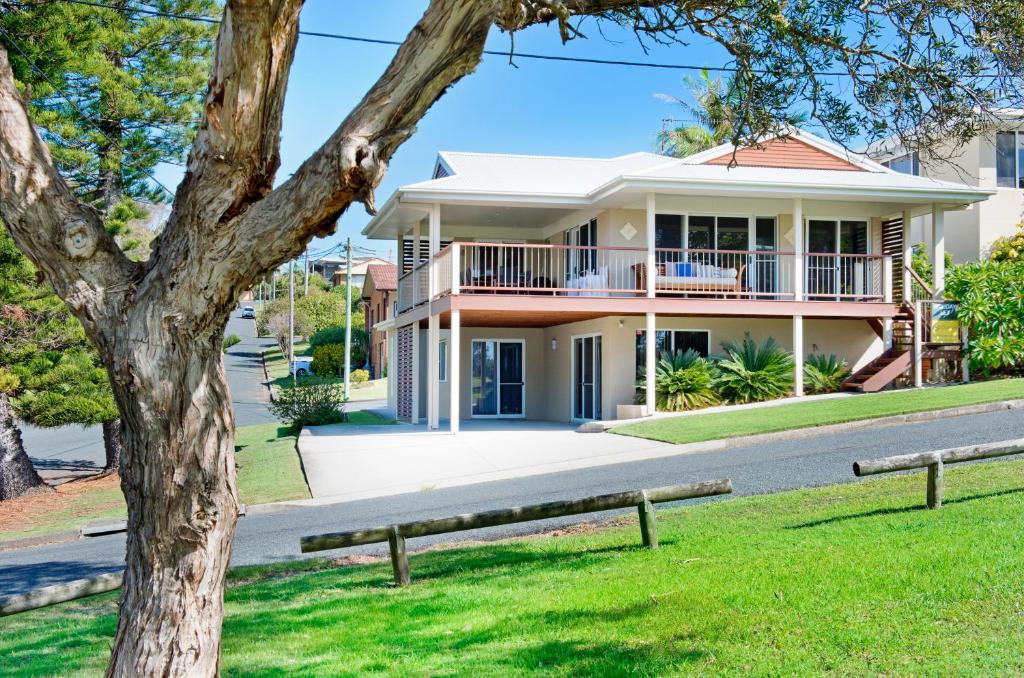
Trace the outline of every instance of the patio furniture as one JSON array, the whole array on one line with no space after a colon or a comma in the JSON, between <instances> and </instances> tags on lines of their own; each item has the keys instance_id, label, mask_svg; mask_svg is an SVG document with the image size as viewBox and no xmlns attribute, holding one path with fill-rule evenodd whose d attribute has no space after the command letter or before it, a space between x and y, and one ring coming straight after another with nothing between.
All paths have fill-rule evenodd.
<instances>
[{"instance_id":1,"label":"patio furniture","mask_svg":"<svg viewBox=\"0 0 1024 678\"><path fill-rule=\"evenodd\" d=\"M746 264L742 265L738 268L724 268L710 264L668 262L656 264L655 283L655 292L676 293L696 293L733 294L738 297L743 291L743 280ZM645 263L640 263L633 266L636 282L637 290L647 290L647 268Z\"/></svg>"},{"instance_id":2,"label":"patio furniture","mask_svg":"<svg viewBox=\"0 0 1024 678\"><path fill-rule=\"evenodd\" d=\"M606 290L608 287L608 272L607 267L601 267L596 269L582 272L566 278L565 287L571 291L566 292L566 296L604 296L604 293L598 290ZM599 291L590 292L584 290L597 290Z\"/></svg>"}]
</instances>

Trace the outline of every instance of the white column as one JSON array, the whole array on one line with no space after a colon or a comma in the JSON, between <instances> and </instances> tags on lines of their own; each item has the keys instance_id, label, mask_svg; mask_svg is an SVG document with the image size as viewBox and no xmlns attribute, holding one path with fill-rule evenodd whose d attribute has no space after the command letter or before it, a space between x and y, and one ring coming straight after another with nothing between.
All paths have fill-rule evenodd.
<instances>
[{"instance_id":1,"label":"white column","mask_svg":"<svg viewBox=\"0 0 1024 678\"><path fill-rule=\"evenodd\" d=\"M912 210L904 210L902 214L903 262L903 269L900 273L903 281L903 297L902 301L912 301L912 281L910 271L911 262L913 257L913 244L911 241L911 234Z\"/></svg>"},{"instance_id":2,"label":"white column","mask_svg":"<svg viewBox=\"0 0 1024 678\"><path fill-rule=\"evenodd\" d=\"M932 224L933 258L933 281L934 299L944 299L945 277L945 257L944 234L944 211L940 205L933 205Z\"/></svg>"},{"instance_id":3,"label":"white column","mask_svg":"<svg viewBox=\"0 0 1024 678\"><path fill-rule=\"evenodd\" d=\"M428 287L429 295L431 299L437 294L437 286L438 272L435 267L435 255L440 251L440 232L441 228L440 209L440 203L432 203L429 218L428 243L429 250L428 281Z\"/></svg>"},{"instance_id":4,"label":"white column","mask_svg":"<svg viewBox=\"0 0 1024 678\"><path fill-rule=\"evenodd\" d=\"M656 315L652 312L647 312L646 317L645 363L646 387L645 394L648 416L656 412L656 387L655 383L656 359Z\"/></svg>"},{"instance_id":5,"label":"white column","mask_svg":"<svg viewBox=\"0 0 1024 678\"><path fill-rule=\"evenodd\" d=\"M656 205L655 194L652 192L646 194L646 241L647 247L646 272L647 296L651 298L655 297L656 269L656 258L655 253L656 241L655 237Z\"/></svg>"},{"instance_id":6,"label":"white column","mask_svg":"<svg viewBox=\"0 0 1024 678\"><path fill-rule=\"evenodd\" d=\"M421 231L421 223L419 219L413 224L412 235L412 266L411 271L413 271L411 281L411 301L413 306L417 305L421 300L419 297L419 291L418 277L415 271L418 264L421 258L421 247L420 243Z\"/></svg>"},{"instance_id":7,"label":"white column","mask_svg":"<svg viewBox=\"0 0 1024 678\"><path fill-rule=\"evenodd\" d=\"M412 369L412 377L411 412L410 423L415 424L419 423L420 383L420 374L419 370L420 362L420 336L421 332L417 321L413 326Z\"/></svg>"},{"instance_id":8,"label":"white column","mask_svg":"<svg viewBox=\"0 0 1024 678\"><path fill-rule=\"evenodd\" d=\"M920 388L923 386L923 368L921 319L922 305L920 301L916 301L914 305L913 344L913 378L915 387Z\"/></svg>"},{"instance_id":9,"label":"white column","mask_svg":"<svg viewBox=\"0 0 1024 678\"><path fill-rule=\"evenodd\" d=\"M804 396L804 347L803 316L793 316L793 346L794 368L794 395L799 396Z\"/></svg>"},{"instance_id":10,"label":"white column","mask_svg":"<svg viewBox=\"0 0 1024 678\"><path fill-rule=\"evenodd\" d=\"M428 353L426 369L427 377L427 410L428 428L434 430L439 428L439 346L440 336L439 315L431 313L428 317Z\"/></svg>"},{"instance_id":11,"label":"white column","mask_svg":"<svg viewBox=\"0 0 1024 678\"><path fill-rule=\"evenodd\" d=\"M792 212L794 235L793 290L795 301L802 301L804 297L804 277L805 273L804 258L804 232L802 202L802 198L797 197L793 199Z\"/></svg>"},{"instance_id":12,"label":"white column","mask_svg":"<svg viewBox=\"0 0 1024 678\"><path fill-rule=\"evenodd\" d=\"M397 384L395 338L396 333L393 329L386 332L387 359L387 394L388 408L397 413Z\"/></svg>"},{"instance_id":13,"label":"white column","mask_svg":"<svg viewBox=\"0 0 1024 678\"><path fill-rule=\"evenodd\" d=\"M450 433L458 433L460 421L460 397L461 389L460 376L461 342L460 311L454 308L450 313L450 327L448 363L448 374L450 414Z\"/></svg>"},{"instance_id":14,"label":"white column","mask_svg":"<svg viewBox=\"0 0 1024 678\"><path fill-rule=\"evenodd\" d=\"M888 304L893 304L893 259L891 255L886 255L883 259L882 279L884 302ZM891 317L887 317L883 319L883 341L884 349L888 350L892 348L893 327L893 322Z\"/></svg>"}]
</instances>

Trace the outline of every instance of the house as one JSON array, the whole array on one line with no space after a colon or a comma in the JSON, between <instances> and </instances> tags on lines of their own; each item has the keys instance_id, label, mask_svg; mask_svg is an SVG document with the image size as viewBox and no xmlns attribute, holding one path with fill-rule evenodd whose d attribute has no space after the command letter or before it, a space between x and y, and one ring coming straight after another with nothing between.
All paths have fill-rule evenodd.
<instances>
[{"instance_id":1,"label":"house","mask_svg":"<svg viewBox=\"0 0 1024 678\"><path fill-rule=\"evenodd\" d=\"M365 282L367 274L367 270L370 265L380 265L389 264L385 260L375 257L353 257L352 262L352 287L361 289ZM336 286L345 285L347 277L347 263L345 258L340 258L340 263L333 270L330 277L325 278Z\"/></svg>"},{"instance_id":2,"label":"house","mask_svg":"<svg viewBox=\"0 0 1024 678\"><path fill-rule=\"evenodd\" d=\"M438 428L445 417L453 433L465 418L520 418L568 421L617 418L618 406L633 403L638 367L652 373L659 350L693 348L703 354L717 352L723 340L773 337L796 355L795 391L803 394L803 360L809 353L836 353L858 370L850 386L875 391L909 369L908 351L899 341L916 322L903 302L942 294L944 218L987 199L995 191L900 173L804 132L794 132L789 139L766 139L761 146L736 152L724 145L681 160L644 152L604 159L441 152L430 180L399 187L363 231L367 238L393 240L400 255L395 317L376 326L389 337L389 400L400 418ZM903 265L911 242L902 225L932 214L936 257L934 291ZM652 379L647 384L647 403L654 403Z\"/></svg>"},{"instance_id":3,"label":"house","mask_svg":"<svg viewBox=\"0 0 1024 678\"><path fill-rule=\"evenodd\" d=\"M397 288L397 270L395 264L384 263L382 264L368 264L366 272L365 281L362 288L362 295L365 305L365 323L369 344L367 359L371 378L376 379L385 376L388 352L386 332L376 329L377 325L391 319Z\"/></svg>"},{"instance_id":4,"label":"house","mask_svg":"<svg viewBox=\"0 0 1024 678\"><path fill-rule=\"evenodd\" d=\"M1024 111L1004 109L997 112L983 124L981 133L960 148L954 149L950 143L933 151L909 152L893 139L885 139L870 145L864 152L872 158L895 171L957 183L993 191L994 195L989 199L947 215L945 249L957 263L987 259L996 239L1016 233L1024 216ZM913 219L909 238L913 244L924 243L928 251L932 252L931 221L929 214Z\"/></svg>"}]
</instances>

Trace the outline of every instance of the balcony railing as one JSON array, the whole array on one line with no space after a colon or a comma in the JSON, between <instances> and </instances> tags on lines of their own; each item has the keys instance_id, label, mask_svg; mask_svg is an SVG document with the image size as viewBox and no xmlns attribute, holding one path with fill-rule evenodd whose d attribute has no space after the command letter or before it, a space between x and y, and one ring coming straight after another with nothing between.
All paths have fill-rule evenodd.
<instances>
[{"instance_id":1,"label":"balcony railing","mask_svg":"<svg viewBox=\"0 0 1024 678\"><path fill-rule=\"evenodd\" d=\"M652 284L656 296L764 300L795 300L797 256L792 252L658 248L655 252L653 281L648 276L647 250L643 248L494 243L452 243L441 251L400 278L398 286L398 313L447 294L496 294L623 297L646 296ZM887 258L879 255L806 253L803 257L803 298L814 301L886 301L892 273ZM427 272L433 269L434 288L431 294Z\"/></svg>"}]
</instances>

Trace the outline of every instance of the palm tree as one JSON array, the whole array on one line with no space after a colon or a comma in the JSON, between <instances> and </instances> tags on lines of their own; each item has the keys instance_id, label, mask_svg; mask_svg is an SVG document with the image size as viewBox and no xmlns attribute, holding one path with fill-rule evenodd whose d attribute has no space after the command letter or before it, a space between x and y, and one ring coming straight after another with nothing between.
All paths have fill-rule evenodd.
<instances>
[{"instance_id":1,"label":"palm tree","mask_svg":"<svg viewBox=\"0 0 1024 678\"><path fill-rule=\"evenodd\" d=\"M712 79L707 70L702 70L699 79L688 77L684 80L690 91L694 104L669 95L659 94L659 98L682 106L688 116L692 117L697 123L662 131L657 136L660 152L675 157L683 157L700 152L729 141L733 135L736 110L739 100L739 94L734 80Z\"/></svg>"}]
</instances>

